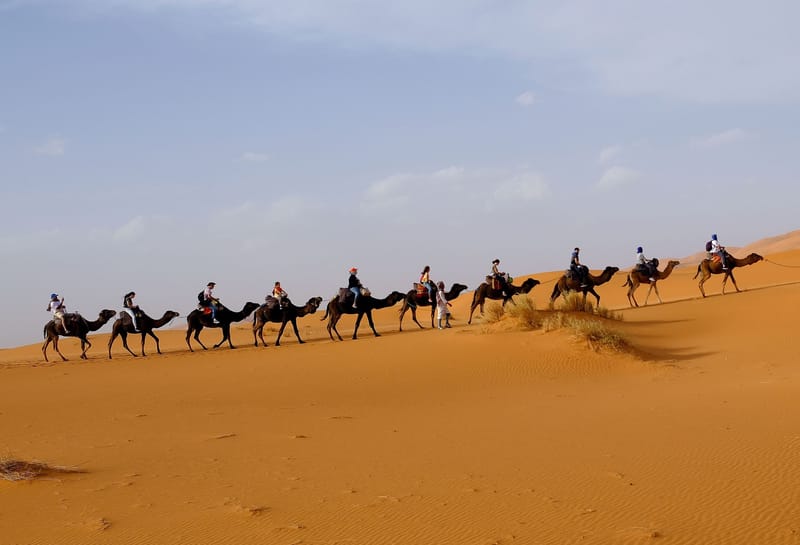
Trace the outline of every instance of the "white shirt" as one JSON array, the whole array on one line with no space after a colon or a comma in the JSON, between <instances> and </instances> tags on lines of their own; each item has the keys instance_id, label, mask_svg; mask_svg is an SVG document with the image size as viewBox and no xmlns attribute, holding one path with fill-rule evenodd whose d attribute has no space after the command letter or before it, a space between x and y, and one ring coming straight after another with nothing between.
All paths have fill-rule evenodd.
<instances>
[{"instance_id":1,"label":"white shirt","mask_svg":"<svg viewBox=\"0 0 800 545\"><path fill-rule=\"evenodd\" d=\"M711 252L712 253L718 253L721 251L721 247L718 241L712 239L711 242L712 247Z\"/></svg>"},{"instance_id":2,"label":"white shirt","mask_svg":"<svg viewBox=\"0 0 800 545\"><path fill-rule=\"evenodd\" d=\"M211 300L213 297L212 293L213 289L214 288L208 287L206 287L204 291L204 298L207 300Z\"/></svg>"},{"instance_id":3,"label":"white shirt","mask_svg":"<svg viewBox=\"0 0 800 545\"><path fill-rule=\"evenodd\" d=\"M61 301L50 301L48 308L48 310L52 312L54 315L58 312L63 312L65 311L65 307L62 303Z\"/></svg>"}]
</instances>

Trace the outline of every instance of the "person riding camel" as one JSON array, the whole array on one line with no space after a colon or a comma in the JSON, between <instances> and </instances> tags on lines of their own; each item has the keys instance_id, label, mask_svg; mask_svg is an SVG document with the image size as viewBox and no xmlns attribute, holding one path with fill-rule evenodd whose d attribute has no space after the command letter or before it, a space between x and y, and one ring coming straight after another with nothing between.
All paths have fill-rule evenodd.
<instances>
[{"instance_id":1,"label":"person riding camel","mask_svg":"<svg viewBox=\"0 0 800 545\"><path fill-rule=\"evenodd\" d=\"M495 258L492 262L491 276L497 284L503 295L505 298L507 295L507 280L506 282L507 275L499 270L500 259Z\"/></svg>"},{"instance_id":2,"label":"person riding camel","mask_svg":"<svg viewBox=\"0 0 800 545\"><path fill-rule=\"evenodd\" d=\"M52 293L46 310L52 313L56 328L60 324L63 329L65 334L69 334L65 320L66 308L63 297L59 298L58 294Z\"/></svg>"},{"instance_id":3,"label":"person riding camel","mask_svg":"<svg viewBox=\"0 0 800 545\"><path fill-rule=\"evenodd\" d=\"M720 259L722 266L722 270L728 270L726 259L727 253L724 247L720 245L716 234L712 234L710 244L710 248L709 253L711 257L718 255Z\"/></svg>"},{"instance_id":4,"label":"person riding camel","mask_svg":"<svg viewBox=\"0 0 800 545\"><path fill-rule=\"evenodd\" d=\"M133 326L135 331L139 331L137 323L137 317L140 313L139 307L134 301L135 296L136 296L135 292L131 291L124 295L123 304L123 311L129 315L132 321Z\"/></svg>"},{"instance_id":5,"label":"person riding camel","mask_svg":"<svg viewBox=\"0 0 800 545\"><path fill-rule=\"evenodd\" d=\"M433 283L430 278L430 266L426 265L423 270L421 274L419 283L427 288L428 302L432 302L432 295L434 291L434 287Z\"/></svg>"},{"instance_id":6,"label":"person riding camel","mask_svg":"<svg viewBox=\"0 0 800 545\"><path fill-rule=\"evenodd\" d=\"M210 308L211 312L212 323L217 324L219 323L216 318L216 314L219 307L219 300L213 296L213 290L216 284L213 282L209 282L206 287L200 295L200 306Z\"/></svg>"},{"instance_id":7,"label":"person riding camel","mask_svg":"<svg viewBox=\"0 0 800 545\"><path fill-rule=\"evenodd\" d=\"M354 299L353 301L352 308L357 308L357 300L360 294L361 289L362 285L360 281L357 277L358 270L356 267L352 267L349 271L348 288L354 295Z\"/></svg>"},{"instance_id":8,"label":"person riding camel","mask_svg":"<svg viewBox=\"0 0 800 545\"><path fill-rule=\"evenodd\" d=\"M637 262L641 269L647 273L649 277L649 282L655 282L654 275L655 277L655 273L652 260L647 260L643 253L643 249L640 245L637 249Z\"/></svg>"},{"instance_id":9,"label":"person riding camel","mask_svg":"<svg viewBox=\"0 0 800 545\"><path fill-rule=\"evenodd\" d=\"M276 281L273 288L272 292L272 296L281 301L285 298L288 298L288 294L282 287L280 282Z\"/></svg>"},{"instance_id":10,"label":"person riding camel","mask_svg":"<svg viewBox=\"0 0 800 545\"><path fill-rule=\"evenodd\" d=\"M583 288L587 287L585 280L586 275L588 272L588 267L580 263L579 253L581 248L575 247L571 255L570 265L569 269L573 274L575 278L579 280L581 284L580 287Z\"/></svg>"}]
</instances>

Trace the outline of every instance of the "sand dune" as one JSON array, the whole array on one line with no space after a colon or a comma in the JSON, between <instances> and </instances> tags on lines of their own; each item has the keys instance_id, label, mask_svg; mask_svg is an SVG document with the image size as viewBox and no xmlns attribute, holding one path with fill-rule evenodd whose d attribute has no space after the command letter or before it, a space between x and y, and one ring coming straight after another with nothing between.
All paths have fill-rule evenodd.
<instances>
[{"instance_id":1,"label":"sand dune","mask_svg":"<svg viewBox=\"0 0 800 545\"><path fill-rule=\"evenodd\" d=\"M79 345L72 338L61 341L70 363L43 364L39 344L0 351L0 430L6 455L81 468L86 472L20 484L0 481L0 543L253 543L458 544L565 543L787 544L800 542L800 504L795 500L800 479L800 421L796 409L800 375L793 346L795 305L800 298L800 249L767 254L768 261L734 271L742 292L720 296L721 277L710 279L703 300L692 277L697 263L684 264L659 286L665 303L629 310L622 271L598 290L604 306L620 311L625 321L610 323L634 346L631 353L594 351L565 331L518 331L510 320L492 326L480 318L465 326L472 293L463 294L454 304L454 329L442 331L428 329L429 311L421 311L422 331L407 318L399 334L397 307L375 313L380 338L374 338L364 322L358 342L349 340L353 317L342 318L343 342L330 342L319 313L299 320L304 346L289 334L280 347L254 348L247 323L233 329L236 348L188 353L181 330L159 331L164 354L133 359L117 342L111 362L105 357L108 334L93 334L89 361L78 361ZM534 274L542 283L530 295L544 313L557 272ZM202 339L217 342L219 331L203 331ZM264 337L272 344L276 327L270 326ZM131 348L138 352L139 340L131 337ZM643 303L647 285L637 293Z\"/></svg>"}]
</instances>

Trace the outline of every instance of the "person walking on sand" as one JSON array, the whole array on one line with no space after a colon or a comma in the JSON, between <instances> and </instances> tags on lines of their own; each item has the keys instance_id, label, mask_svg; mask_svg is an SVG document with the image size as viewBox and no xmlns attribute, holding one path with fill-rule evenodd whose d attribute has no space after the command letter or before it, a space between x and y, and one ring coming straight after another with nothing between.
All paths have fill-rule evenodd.
<instances>
[{"instance_id":1,"label":"person walking on sand","mask_svg":"<svg viewBox=\"0 0 800 545\"><path fill-rule=\"evenodd\" d=\"M449 320L450 312L448 307L452 307L452 304L447 301L445 291L445 286L443 281L439 281L437 285L438 289L436 293L437 314L438 322L438 329L450 328L451 326ZM446 319L444 327L442 325L442 318Z\"/></svg>"}]
</instances>

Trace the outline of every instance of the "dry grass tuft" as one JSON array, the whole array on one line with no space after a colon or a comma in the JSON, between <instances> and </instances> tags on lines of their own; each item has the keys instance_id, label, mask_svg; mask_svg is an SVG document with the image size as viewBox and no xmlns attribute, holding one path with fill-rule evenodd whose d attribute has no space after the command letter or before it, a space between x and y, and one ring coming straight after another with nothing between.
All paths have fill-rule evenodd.
<instances>
[{"instance_id":1,"label":"dry grass tuft","mask_svg":"<svg viewBox=\"0 0 800 545\"><path fill-rule=\"evenodd\" d=\"M566 329L571 331L578 339L586 341L589 346L595 350L605 349L621 351L630 349L630 344L622 334L608 327L603 321L590 317L582 317L562 312L555 312L541 323L544 331L551 331L559 329Z\"/></svg>"},{"instance_id":2,"label":"dry grass tuft","mask_svg":"<svg viewBox=\"0 0 800 545\"><path fill-rule=\"evenodd\" d=\"M487 304L485 308L484 317L487 323L495 323L501 320L505 313L503 306L499 303L493 302Z\"/></svg>"},{"instance_id":3,"label":"dry grass tuft","mask_svg":"<svg viewBox=\"0 0 800 545\"><path fill-rule=\"evenodd\" d=\"M537 329L541 327L542 321L535 307L535 302L527 295L521 295L514 298L515 305L509 305L507 309L507 314L518 322L521 328L526 329Z\"/></svg>"},{"instance_id":4,"label":"dry grass tuft","mask_svg":"<svg viewBox=\"0 0 800 545\"><path fill-rule=\"evenodd\" d=\"M57 474L78 473L83 473L84 471L80 469L61 466L51 466L42 462L34 461L29 462L7 458L0 458L0 478L10 481L22 481L45 477Z\"/></svg>"},{"instance_id":5,"label":"dry grass tuft","mask_svg":"<svg viewBox=\"0 0 800 545\"><path fill-rule=\"evenodd\" d=\"M623 317L621 313L614 311L602 306L598 306L595 311L596 315L606 319L618 321L623 321Z\"/></svg>"},{"instance_id":6,"label":"dry grass tuft","mask_svg":"<svg viewBox=\"0 0 800 545\"><path fill-rule=\"evenodd\" d=\"M565 312L587 312L592 313L593 311L592 303L587 299L584 305L584 301L582 293L573 291L566 294L565 302L561 310Z\"/></svg>"}]
</instances>

